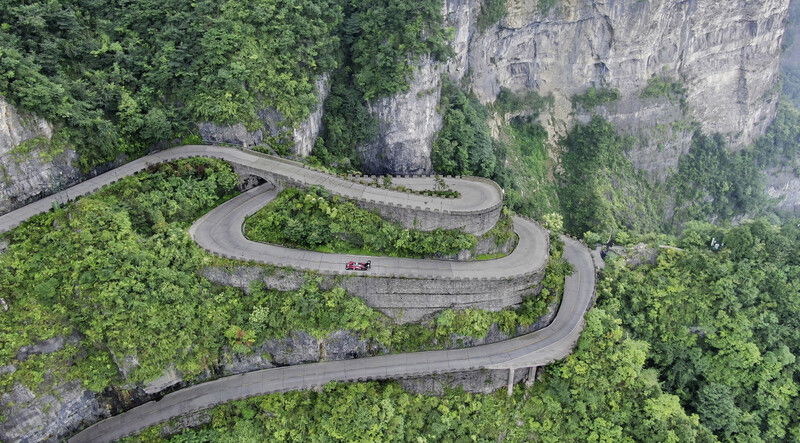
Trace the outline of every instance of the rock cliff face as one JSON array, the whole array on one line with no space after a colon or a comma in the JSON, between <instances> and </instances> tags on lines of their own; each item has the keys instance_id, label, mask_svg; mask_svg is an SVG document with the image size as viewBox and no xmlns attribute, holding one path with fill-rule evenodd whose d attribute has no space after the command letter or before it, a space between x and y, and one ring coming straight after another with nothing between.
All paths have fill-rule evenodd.
<instances>
[{"instance_id":1,"label":"rock cliff face","mask_svg":"<svg viewBox=\"0 0 800 443\"><path fill-rule=\"evenodd\" d=\"M0 97L0 214L13 210L43 195L48 194L77 181L82 177L79 170L72 165L77 156L73 150L54 148L50 143L54 130L51 124L43 119L22 112Z\"/></svg>"},{"instance_id":2,"label":"rock cliff face","mask_svg":"<svg viewBox=\"0 0 800 443\"><path fill-rule=\"evenodd\" d=\"M779 60L789 0L745 1L679 0L559 0L549 12L542 14L537 0L508 0L508 15L498 24L479 34L474 19L480 8L480 0L446 0L444 14L455 31L454 56L447 65L423 62L411 90L426 89L421 81L429 80L427 88L439 89L439 81L430 80L432 72L444 73L465 83L483 103L493 102L502 86L516 92L532 90L556 98L552 114L544 122L554 135L562 134L581 114L573 112L570 98L592 86L617 88L621 94L620 103L597 110L632 134L641 136L641 151L631 155L637 165L659 176L677 162L677 156L688 149L690 129L686 123L697 120L704 131L725 133L734 147L741 147L763 132L774 116L778 94ZM391 132L394 143L381 145L385 158L384 172L404 173L392 168L402 159L404 168L424 170L428 165L428 127L415 125L405 115L426 115L426 121L436 122L436 104L409 93L373 103L373 111ZM653 76L675 79L687 89L685 112L666 100L640 99L641 92Z\"/></svg>"},{"instance_id":3,"label":"rock cliff face","mask_svg":"<svg viewBox=\"0 0 800 443\"><path fill-rule=\"evenodd\" d=\"M429 58L423 58L410 83L410 87L407 92L375 101L370 104L370 111L379 121L379 136L377 140L359 149L362 157L365 169L373 173L412 174L426 174L431 172L431 147L436 134L441 129L442 118L437 109L441 91L441 66Z\"/></svg>"},{"instance_id":4,"label":"rock cliff face","mask_svg":"<svg viewBox=\"0 0 800 443\"><path fill-rule=\"evenodd\" d=\"M209 122L204 122L197 124L200 135L204 142L211 144L223 143L246 147L250 147L267 143L268 138L287 135L290 130L294 154L300 156L305 156L309 155L321 129L323 110L322 105L330 90L329 76L325 74L316 81L317 101L318 105L307 118L292 129L286 128L284 124L282 115L273 109L265 109L258 113L263 127L252 131L248 130L244 124L220 125Z\"/></svg>"}]
</instances>

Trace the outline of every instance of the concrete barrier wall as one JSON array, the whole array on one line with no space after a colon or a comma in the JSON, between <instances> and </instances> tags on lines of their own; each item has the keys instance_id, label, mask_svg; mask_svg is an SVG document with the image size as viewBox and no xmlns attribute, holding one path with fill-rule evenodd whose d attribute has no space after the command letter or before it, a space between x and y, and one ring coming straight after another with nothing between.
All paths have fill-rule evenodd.
<instances>
[{"instance_id":1,"label":"concrete barrier wall","mask_svg":"<svg viewBox=\"0 0 800 443\"><path fill-rule=\"evenodd\" d=\"M520 305L524 297L538 294L541 288L540 284L544 276L544 269L540 269L513 279L499 280L493 279L482 280L478 279L470 280L355 277L348 278L340 283L350 294L360 297L371 307L381 311L399 323L417 322L447 309L463 309L472 308L493 311Z\"/></svg>"},{"instance_id":2,"label":"concrete barrier wall","mask_svg":"<svg viewBox=\"0 0 800 443\"><path fill-rule=\"evenodd\" d=\"M512 279L418 279L414 278L354 276L342 279L331 276L326 277L322 287L342 286L352 295L363 299L367 305L384 313L398 323L418 322L448 308L459 309L474 308L495 311L519 305L524 297L539 294L544 273L544 267ZM299 289L304 279L301 271L270 270L257 266L238 266L232 269L210 267L202 271L202 275L215 283L247 289L253 281L261 281L269 288L283 291Z\"/></svg>"},{"instance_id":3,"label":"concrete barrier wall","mask_svg":"<svg viewBox=\"0 0 800 443\"><path fill-rule=\"evenodd\" d=\"M419 207L393 205L382 202L357 198L350 196L341 196L352 201L362 208L378 212L382 217L400 224L407 228L429 231L439 228L448 229L462 229L468 233L480 235L492 229L500 218L502 207L502 202L484 210L457 213L448 211L426 210ZM281 188L290 187L306 188L307 185L299 181L243 165L233 164L234 171L241 176L251 175L263 178ZM468 180L485 181L479 178L469 178Z\"/></svg>"},{"instance_id":4,"label":"concrete barrier wall","mask_svg":"<svg viewBox=\"0 0 800 443\"><path fill-rule=\"evenodd\" d=\"M438 228L451 229L462 228L465 232L480 235L490 230L496 224L500 217L502 204L487 211L472 214L440 212L436 212L413 208L392 206L388 206L382 203L354 200L359 207L378 212L382 217L400 224L405 227L426 231L431 231Z\"/></svg>"}]
</instances>

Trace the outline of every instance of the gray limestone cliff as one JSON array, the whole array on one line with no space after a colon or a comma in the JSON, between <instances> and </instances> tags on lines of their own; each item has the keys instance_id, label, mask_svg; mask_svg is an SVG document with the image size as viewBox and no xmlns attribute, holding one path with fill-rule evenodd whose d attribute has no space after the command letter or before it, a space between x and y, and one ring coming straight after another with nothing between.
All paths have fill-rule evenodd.
<instances>
[{"instance_id":1,"label":"gray limestone cliff","mask_svg":"<svg viewBox=\"0 0 800 443\"><path fill-rule=\"evenodd\" d=\"M508 15L498 24L480 33L474 23L481 4L479 0L446 0L444 10L448 23L454 30L454 57L446 64L423 61L411 85L411 91L429 90L429 97L412 93L401 94L372 104L372 110L381 122L381 129L391 135L391 140L369 151L367 165L378 165L372 158L383 159L381 173L428 169L431 134L438 123L436 104L428 98L437 96L440 85L434 73L443 73L467 86L483 103L493 102L502 87L517 93L532 90L555 97L555 105L544 123L554 136L562 134L582 115L573 111L570 98L592 86L618 88L622 100L597 111L640 139L639 150L630 154L634 163L658 177L677 164L677 157L688 149L691 132L689 122L698 121L704 131L724 133L735 149L745 145L764 132L774 116L778 97L779 61L789 0L764 0L760 1L672 0L559 0L549 12L542 14L537 0L508 0ZM641 99L641 93L653 76L675 79L687 89L685 111L665 99ZM402 162L402 169L391 170Z\"/></svg>"},{"instance_id":2,"label":"gray limestone cliff","mask_svg":"<svg viewBox=\"0 0 800 443\"><path fill-rule=\"evenodd\" d=\"M778 200L776 206L779 211L795 216L800 215L800 156L793 158L784 158L779 160L780 164L766 169L766 194ZM800 0L792 0L790 7L790 18L787 25L787 46L781 61L784 80L784 92L788 100L795 106L800 106Z\"/></svg>"},{"instance_id":3,"label":"gray limestone cliff","mask_svg":"<svg viewBox=\"0 0 800 443\"><path fill-rule=\"evenodd\" d=\"M330 91L329 75L325 74L318 79L316 83L317 106L307 118L292 128L287 128L282 115L273 109L262 109L258 114L263 126L254 130L250 130L243 124L222 125L209 122L198 123L198 130L203 141L210 144L230 144L245 147L251 147L269 143L269 138L285 136L290 139L293 147L293 154L300 156L306 156L310 154L321 128L324 109L323 104Z\"/></svg>"},{"instance_id":4,"label":"gray limestone cliff","mask_svg":"<svg viewBox=\"0 0 800 443\"><path fill-rule=\"evenodd\" d=\"M76 158L75 152L67 148L56 146L51 142L54 132L53 126L45 120L21 111L0 96L0 214L10 211L26 204L42 196L53 192L82 178L80 172L73 164Z\"/></svg>"}]
</instances>

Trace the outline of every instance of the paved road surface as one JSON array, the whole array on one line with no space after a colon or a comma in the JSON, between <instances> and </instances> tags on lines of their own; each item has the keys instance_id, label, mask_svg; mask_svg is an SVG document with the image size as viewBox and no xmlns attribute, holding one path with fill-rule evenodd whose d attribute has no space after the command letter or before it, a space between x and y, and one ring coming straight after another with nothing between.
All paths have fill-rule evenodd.
<instances>
[{"instance_id":1,"label":"paved road surface","mask_svg":"<svg viewBox=\"0 0 800 443\"><path fill-rule=\"evenodd\" d=\"M388 257L369 257L372 263L371 271L365 272L344 270L344 263L353 260L364 259L366 256L358 256L300 250L252 241L243 236L242 228L244 220L273 199L279 191L265 186L260 186L238 196L217 207L196 222L190 229L190 233L195 241L206 250L215 254L234 259L314 271L329 274L345 274L390 277L395 276L425 278L468 279L507 279L542 270L548 258L547 233L534 222L520 217L513 217L514 228L519 237L518 245L512 253L505 257L494 260L466 262L412 259Z\"/></svg>"},{"instance_id":2,"label":"paved road surface","mask_svg":"<svg viewBox=\"0 0 800 443\"><path fill-rule=\"evenodd\" d=\"M588 250L576 241L565 237L565 258L575 267L575 273L567 278L563 299L555 320L544 329L503 342L463 349L399 354L351 360L325 362L269 369L223 378L183 389L93 425L71 438L70 442L111 441L180 415L229 401L262 394L315 387L331 381L349 381L396 378L481 369L508 369L546 365L569 354L578 338L584 322L583 317L593 298L595 280L594 267ZM495 184L484 180L448 179L448 185L462 194L458 199L435 198L375 188L305 168L300 164L233 148L206 146L184 146L149 155L0 217L0 233L7 231L35 215L87 194L156 163L190 157L213 157L310 185L322 185L335 194L350 198L374 200L388 205L418 207L433 211L472 214L493 210L502 200L502 190ZM235 258L330 273L344 273L343 265L351 256L302 251L248 241L242 234L241 224L244 219L274 197L274 191L259 187L223 204L196 222L191 229L192 236L201 246L215 253ZM514 228L520 237L519 245L512 254L502 259L482 262L454 262L376 257L369 275L447 278L507 278L539 268L547 258L546 233L533 222L515 216ZM414 188L428 187L433 181L429 178L403 178L402 184Z\"/></svg>"},{"instance_id":3,"label":"paved road surface","mask_svg":"<svg viewBox=\"0 0 800 443\"><path fill-rule=\"evenodd\" d=\"M541 330L506 341L463 349L399 354L348 360L323 362L261 370L222 378L183 389L167 395L159 401L150 402L95 424L71 438L69 442L107 442L132 434L169 419L230 401L264 394L316 387L331 381L357 381L409 377L433 374L483 369L504 369L546 365L569 354L580 335L584 322L584 314L591 304L594 292L595 276L594 266L588 250L575 240L565 238L565 258L573 265L575 272L567 278L561 307L551 325Z\"/></svg>"},{"instance_id":4,"label":"paved road surface","mask_svg":"<svg viewBox=\"0 0 800 443\"><path fill-rule=\"evenodd\" d=\"M468 214L491 210L502 202L502 189L491 181L478 179L446 179L449 186L461 193L461 198L447 199L413 194L368 186L346 179L303 167L300 163L235 148L199 145L189 145L164 150L138 159L23 207L0 216L0 233L6 232L33 216L48 211L56 204L63 204L93 192L104 186L136 173L154 164L183 158L198 157L209 157L222 159L232 163L290 179L304 185L322 185L334 194L357 200L375 200L387 205L410 207L419 207L426 210ZM432 183L432 179L428 177L398 179L405 184L417 183L417 187Z\"/></svg>"}]
</instances>

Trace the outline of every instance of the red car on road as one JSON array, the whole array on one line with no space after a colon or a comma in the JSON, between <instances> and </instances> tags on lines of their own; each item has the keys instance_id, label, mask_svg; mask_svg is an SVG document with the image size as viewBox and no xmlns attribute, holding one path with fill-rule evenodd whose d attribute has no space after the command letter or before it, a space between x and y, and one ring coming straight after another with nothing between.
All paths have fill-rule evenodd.
<instances>
[{"instance_id":1,"label":"red car on road","mask_svg":"<svg viewBox=\"0 0 800 443\"><path fill-rule=\"evenodd\" d=\"M371 267L371 261L361 262L349 261L351 262L346 263L345 268L347 270L366 271L370 269Z\"/></svg>"}]
</instances>

